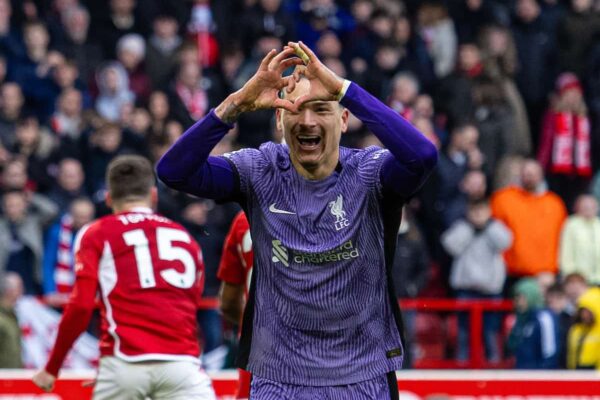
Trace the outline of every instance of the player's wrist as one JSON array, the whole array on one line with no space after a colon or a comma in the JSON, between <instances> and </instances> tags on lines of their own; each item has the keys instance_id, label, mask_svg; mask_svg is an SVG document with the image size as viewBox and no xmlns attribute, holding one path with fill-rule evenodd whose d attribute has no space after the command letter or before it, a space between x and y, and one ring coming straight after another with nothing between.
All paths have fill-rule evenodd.
<instances>
[{"instance_id":1,"label":"player's wrist","mask_svg":"<svg viewBox=\"0 0 600 400\"><path fill-rule=\"evenodd\" d=\"M351 83L351 81L346 79L342 79L340 88L337 92L336 95L336 99L338 102L342 100L346 94L347 91Z\"/></svg>"},{"instance_id":2,"label":"player's wrist","mask_svg":"<svg viewBox=\"0 0 600 400\"><path fill-rule=\"evenodd\" d=\"M238 118L244 111L244 104L239 95L237 91L227 97L214 111L215 115L222 121L228 124L232 124L236 122Z\"/></svg>"}]
</instances>

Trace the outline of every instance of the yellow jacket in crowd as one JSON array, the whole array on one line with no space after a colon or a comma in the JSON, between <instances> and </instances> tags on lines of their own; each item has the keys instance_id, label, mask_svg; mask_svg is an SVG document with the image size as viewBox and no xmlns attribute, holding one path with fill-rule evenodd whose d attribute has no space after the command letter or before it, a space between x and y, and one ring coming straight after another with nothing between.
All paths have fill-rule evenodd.
<instances>
[{"instance_id":1,"label":"yellow jacket in crowd","mask_svg":"<svg viewBox=\"0 0 600 400\"><path fill-rule=\"evenodd\" d=\"M569 369L595 369L600 370L600 288L594 287L589 289L582 295L578 301L578 309L585 308L591 311L594 317L593 325L587 326L579 322L575 323L569 330L567 348L567 365Z\"/></svg>"}]
</instances>

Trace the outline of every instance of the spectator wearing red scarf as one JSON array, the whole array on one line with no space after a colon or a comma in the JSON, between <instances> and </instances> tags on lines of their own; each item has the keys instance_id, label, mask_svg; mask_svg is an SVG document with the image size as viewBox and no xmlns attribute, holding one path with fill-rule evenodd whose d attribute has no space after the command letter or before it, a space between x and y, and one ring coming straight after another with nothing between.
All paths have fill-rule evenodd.
<instances>
[{"instance_id":1,"label":"spectator wearing red scarf","mask_svg":"<svg viewBox=\"0 0 600 400\"><path fill-rule=\"evenodd\" d=\"M592 175L591 145L590 122L584 100L582 86L574 73L566 72L560 75L556 82L555 96L545 114L542 127L538 159L546 171L550 188L561 196L568 206L572 206L575 197L586 189Z\"/></svg>"}]
</instances>

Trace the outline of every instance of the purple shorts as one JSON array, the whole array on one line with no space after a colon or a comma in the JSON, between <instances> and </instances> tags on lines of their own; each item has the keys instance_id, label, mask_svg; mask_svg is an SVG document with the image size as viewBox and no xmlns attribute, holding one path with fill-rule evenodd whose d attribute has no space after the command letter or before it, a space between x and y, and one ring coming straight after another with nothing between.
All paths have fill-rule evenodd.
<instances>
[{"instance_id":1,"label":"purple shorts","mask_svg":"<svg viewBox=\"0 0 600 400\"><path fill-rule=\"evenodd\" d=\"M250 396L249 400L388 400L395 400L399 399L395 372L392 372L385 375L369 380L346 385L317 387L313 386L304 386L280 383L266 379L254 376L252 378Z\"/></svg>"}]
</instances>

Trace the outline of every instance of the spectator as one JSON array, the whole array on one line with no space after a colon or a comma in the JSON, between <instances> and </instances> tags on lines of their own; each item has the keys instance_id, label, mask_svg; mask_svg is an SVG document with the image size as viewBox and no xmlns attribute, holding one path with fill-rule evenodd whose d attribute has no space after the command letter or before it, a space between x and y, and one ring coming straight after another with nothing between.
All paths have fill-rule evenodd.
<instances>
[{"instance_id":1,"label":"spectator","mask_svg":"<svg viewBox=\"0 0 600 400\"><path fill-rule=\"evenodd\" d=\"M496 174L499 161L507 155L517 154L516 145L518 139L514 136L516 131L515 116L506 100L501 82L481 75L473 82L472 93L475 120L480 134L478 144L485 160L486 174L491 180Z\"/></svg>"},{"instance_id":2,"label":"spectator","mask_svg":"<svg viewBox=\"0 0 600 400\"><path fill-rule=\"evenodd\" d=\"M129 88L129 81L127 73L124 67L119 62L111 62L99 68L96 79L99 90L99 95L96 101L96 110L100 116L110 121L118 121L121 115L122 109L127 106L132 105L135 100L135 95Z\"/></svg>"},{"instance_id":3,"label":"spectator","mask_svg":"<svg viewBox=\"0 0 600 400\"><path fill-rule=\"evenodd\" d=\"M75 5L67 9L61 15L62 24L64 31L63 40L58 46L59 51L69 59L73 59L78 69L80 78L86 85L90 85L93 81L96 68L104 60L102 48L97 41L93 40L90 36L90 15L87 9L79 5Z\"/></svg>"},{"instance_id":4,"label":"spectator","mask_svg":"<svg viewBox=\"0 0 600 400\"><path fill-rule=\"evenodd\" d=\"M329 30L333 30L341 37L350 32L354 27L354 21L351 16L343 7L339 7L334 0L307 0L302 2L302 7L300 7L300 14L296 24L297 39L302 41L311 48L315 48L318 39L322 33ZM284 41L286 38L280 37Z\"/></svg>"},{"instance_id":5,"label":"spectator","mask_svg":"<svg viewBox=\"0 0 600 400\"><path fill-rule=\"evenodd\" d=\"M83 103L82 93L77 88L69 88L62 91L58 99L57 109L50 121L50 125L61 141L61 147L69 147L79 140L84 127L82 115Z\"/></svg>"},{"instance_id":6,"label":"spectator","mask_svg":"<svg viewBox=\"0 0 600 400\"><path fill-rule=\"evenodd\" d=\"M52 80L53 69L64 62L64 55L49 48L50 37L46 27L42 22L27 22L23 29L24 40L26 47L26 57L13 63L9 70L9 77L20 85L27 100L27 106L37 117L43 121L51 114L55 98L58 93Z\"/></svg>"},{"instance_id":7,"label":"spectator","mask_svg":"<svg viewBox=\"0 0 600 400\"><path fill-rule=\"evenodd\" d=\"M396 238L396 249L392 266L392 276L397 297L405 299L410 298L416 298L424 288L430 275L429 256L421 233L411 213L404 207L402 213L402 218ZM404 310L403 314L407 339L407 348L404 368L410 368L417 356L417 345L415 335L415 326L416 312L412 310Z\"/></svg>"},{"instance_id":8,"label":"spectator","mask_svg":"<svg viewBox=\"0 0 600 400\"><path fill-rule=\"evenodd\" d=\"M569 331L568 339L567 360L567 365L569 369L591 369L600 370L600 288L593 287L587 290L579 299L577 305L577 318L575 323Z\"/></svg>"},{"instance_id":9,"label":"spectator","mask_svg":"<svg viewBox=\"0 0 600 400\"><path fill-rule=\"evenodd\" d=\"M597 35L600 34L600 11L593 9L595 0L570 0L570 9L562 20L558 25L557 34L558 58L562 70L574 72L577 76L581 77L585 69L585 59L592 45L597 39Z\"/></svg>"},{"instance_id":10,"label":"spectator","mask_svg":"<svg viewBox=\"0 0 600 400\"><path fill-rule=\"evenodd\" d=\"M577 77L571 73L562 73L556 81L556 95L544 117L543 125L538 152L538 159L547 173L550 188L558 193L570 208L572 207L575 197L587 188L592 176L591 131L589 119L581 85Z\"/></svg>"},{"instance_id":11,"label":"spectator","mask_svg":"<svg viewBox=\"0 0 600 400\"><path fill-rule=\"evenodd\" d=\"M105 180L105 171L111 159L118 155L130 152L125 146L123 142L123 133L120 125L113 123L106 123L92 133L87 144L85 156L85 181L87 193L91 194L93 201L98 204L104 202Z\"/></svg>"},{"instance_id":12,"label":"spectator","mask_svg":"<svg viewBox=\"0 0 600 400\"><path fill-rule=\"evenodd\" d=\"M419 82L415 76L410 73L402 72L393 77L391 87L391 92L386 102L389 106L409 121L413 119L415 111L414 110L414 106L420 89Z\"/></svg>"},{"instance_id":13,"label":"spectator","mask_svg":"<svg viewBox=\"0 0 600 400\"><path fill-rule=\"evenodd\" d=\"M21 88L17 83L11 82L4 82L0 88L0 140L4 146L11 146L14 144L15 136L16 124L23 113L23 108L25 100Z\"/></svg>"},{"instance_id":14,"label":"spectator","mask_svg":"<svg viewBox=\"0 0 600 400\"><path fill-rule=\"evenodd\" d=\"M110 0L109 5L109 15L103 18L101 17L93 20L98 26L92 26L91 32L94 33L93 41L102 45L104 56L108 59L114 59L116 55L115 51L117 41L123 36L130 33L145 33L145 28L140 20L134 11L138 0ZM106 12L103 9L97 11Z\"/></svg>"},{"instance_id":15,"label":"spectator","mask_svg":"<svg viewBox=\"0 0 600 400\"><path fill-rule=\"evenodd\" d=\"M24 48L20 42L18 33L16 32L15 27L11 24L13 12L12 6L10 0L0 0L0 51L8 57L15 58L19 58L24 56Z\"/></svg>"},{"instance_id":16,"label":"spectator","mask_svg":"<svg viewBox=\"0 0 600 400\"><path fill-rule=\"evenodd\" d=\"M68 210L48 231L45 238L43 265L43 290L45 301L53 307L61 307L65 305L71 293L75 278L73 255L73 248L77 232L86 224L93 220L95 211L94 205L86 198L79 198L72 201L68 206Z\"/></svg>"},{"instance_id":17,"label":"spectator","mask_svg":"<svg viewBox=\"0 0 600 400\"><path fill-rule=\"evenodd\" d=\"M419 32L424 39L433 63L436 77L440 79L444 78L452 72L456 63L457 41L454 21L449 17L447 8L441 3L431 2L424 2L422 6L419 8L417 16Z\"/></svg>"},{"instance_id":18,"label":"spectator","mask_svg":"<svg viewBox=\"0 0 600 400\"><path fill-rule=\"evenodd\" d=\"M412 80L419 75L419 66L411 59L404 48L398 46L394 41L386 41L379 44L375 53L374 61L367 70L364 79L366 87L375 95L383 99L388 98L393 90L394 82L394 78L399 71L406 71L407 74L413 74Z\"/></svg>"},{"instance_id":19,"label":"spectator","mask_svg":"<svg viewBox=\"0 0 600 400\"><path fill-rule=\"evenodd\" d=\"M564 203L555 193L546 190L542 168L538 162L530 159L524 162L521 171L521 185L508 187L497 191L493 194L491 202L493 215L510 228L513 233L514 240L512 245L505 254L505 259L508 268L509 286L516 280L522 277L533 277L542 272L549 272L554 274L558 273L558 247L562 225L567 216L567 212Z\"/></svg>"},{"instance_id":20,"label":"spectator","mask_svg":"<svg viewBox=\"0 0 600 400\"><path fill-rule=\"evenodd\" d=\"M12 190L2 195L2 204L3 216L0 220L0 243L5 243L0 248L0 272L9 271L18 273L22 278L26 294L35 295L41 294L42 276L43 229L56 217L57 209L53 202L43 201L38 197L32 197L30 202L26 193L21 190Z\"/></svg>"},{"instance_id":21,"label":"spectator","mask_svg":"<svg viewBox=\"0 0 600 400\"><path fill-rule=\"evenodd\" d=\"M15 310L16 303L23 294L23 283L20 276L14 272L9 272L4 274L0 274L0 369L8 368L14 369L23 367L21 351L21 330L19 326Z\"/></svg>"},{"instance_id":22,"label":"spectator","mask_svg":"<svg viewBox=\"0 0 600 400\"><path fill-rule=\"evenodd\" d=\"M117 43L117 59L125 69L128 76L129 88L133 93L138 101L147 101L149 95L151 91L151 82L145 70L144 60L146 52L146 43L141 35L132 33L122 36Z\"/></svg>"},{"instance_id":23,"label":"spectator","mask_svg":"<svg viewBox=\"0 0 600 400\"><path fill-rule=\"evenodd\" d=\"M464 43L459 46L457 68L453 73L442 80L436 89L435 101L440 111L445 115L450 126L462 124L473 119L475 111L472 92L475 79L483 74L483 67L480 50L474 43Z\"/></svg>"},{"instance_id":24,"label":"spectator","mask_svg":"<svg viewBox=\"0 0 600 400\"><path fill-rule=\"evenodd\" d=\"M510 29L504 26L492 25L483 28L480 33L478 43L481 51L485 74L499 83L502 87L503 96L510 108L515 120L514 132L511 137L516 141L512 144L514 151L521 155L528 155L531 151L531 135L527 113L523 98L518 89L514 80L519 63L514 38Z\"/></svg>"},{"instance_id":25,"label":"spectator","mask_svg":"<svg viewBox=\"0 0 600 400\"><path fill-rule=\"evenodd\" d=\"M590 287L588 283L585 278L581 274L577 273L572 273L567 275L563 279L563 287L569 303L568 308L570 313L575 314L577 306L577 303L582 294Z\"/></svg>"},{"instance_id":26,"label":"spectator","mask_svg":"<svg viewBox=\"0 0 600 400\"><path fill-rule=\"evenodd\" d=\"M46 128L42 128L35 117L30 117L19 121L17 124L16 135L16 141L12 149L13 154L20 156L27 161L27 175L35 185L36 190L44 193L48 191L51 185L51 179L48 173L49 165L51 161L51 157L58 143Z\"/></svg>"},{"instance_id":27,"label":"spectator","mask_svg":"<svg viewBox=\"0 0 600 400\"><path fill-rule=\"evenodd\" d=\"M454 257L450 277L450 285L455 290L457 299L501 299L506 276L506 266L502 257L502 252L509 247L512 241L512 235L510 231L502 222L492 219L489 203L487 199L469 203L465 219L457 220L442 236L441 240L447 252ZM498 335L500 331L501 321L500 316L496 313L484 313L483 331L486 357L491 362L500 362L500 353ZM470 343L469 338L468 315L464 313L459 313L458 351L457 358L461 361L468 361Z\"/></svg>"},{"instance_id":28,"label":"spectator","mask_svg":"<svg viewBox=\"0 0 600 400\"><path fill-rule=\"evenodd\" d=\"M516 358L515 369L554 369L558 367L558 327L556 319L552 312L544 308L544 300L537 281L531 278L523 278L514 286L514 297L516 316L516 321L509 335L507 347Z\"/></svg>"},{"instance_id":29,"label":"spectator","mask_svg":"<svg viewBox=\"0 0 600 400\"><path fill-rule=\"evenodd\" d=\"M411 60L417 67L417 74L420 82L427 91L431 91L432 87L436 82L433 62L427 48L427 46L421 35L414 30L410 20L407 15L402 15L395 19L392 40L404 48L407 53L407 58Z\"/></svg>"},{"instance_id":30,"label":"spectator","mask_svg":"<svg viewBox=\"0 0 600 400\"><path fill-rule=\"evenodd\" d=\"M475 41L478 34L488 26L492 24L506 24L510 21L509 14L507 7L498 2L494 2L482 0L461 0L463 1L451 2L456 5L450 9L451 14L456 25L458 36L458 40L463 43Z\"/></svg>"},{"instance_id":31,"label":"spectator","mask_svg":"<svg viewBox=\"0 0 600 400\"><path fill-rule=\"evenodd\" d=\"M560 246L560 271L563 277L575 272L581 274L591 285L600 285L600 217L598 217L598 202L592 195L582 195L577 198L575 205L575 214L569 217L566 221L562 230Z\"/></svg>"},{"instance_id":32,"label":"spectator","mask_svg":"<svg viewBox=\"0 0 600 400\"><path fill-rule=\"evenodd\" d=\"M457 214L455 210L463 211L454 202L460 202L464 204L463 195L460 190L460 183L470 169L477 169L481 167L482 163L482 158L481 153L477 147L479 132L475 126L471 124L465 124L457 127L451 132L450 141L445 151L440 154L439 163L436 173L439 176L438 181L439 186L437 190L438 196L436 207L440 211L443 229L447 229L461 214Z\"/></svg>"},{"instance_id":33,"label":"spectator","mask_svg":"<svg viewBox=\"0 0 600 400\"><path fill-rule=\"evenodd\" d=\"M65 158L60 161L58 165L58 170L55 183L53 187L48 194L48 198L58 205L60 215L64 214L70 205L75 199L86 196L83 185L84 181L84 174L82 165L79 160L72 158Z\"/></svg>"},{"instance_id":34,"label":"spectator","mask_svg":"<svg viewBox=\"0 0 600 400\"><path fill-rule=\"evenodd\" d=\"M240 21L241 26L238 32L240 36L244 52L248 57L251 53L254 45L262 35L267 34L277 37L284 43L295 38L295 23L292 15L286 12L281 0L259 0L245 12Z\"/></svg>"},{"instance_id":35,"label":"spectator","mask_svg":"<svg viewBox=\"0 0 600 400\"><path fill-rule=\"evenodd\" d=\"M31 190L34 186L29 180L27 173L27 163L25 159L18 157L14 157L11 153L11 157L6 162L1 174L1 183L2 191L8 191L13 189L26 190Z\"/></svg>"},{"instance_id":36,"label":"spectator","mask_svg":"<svg viewBox=\"0 0 600 400\"><path fill-rule=\"evenodd\" d=\"M559 368L563 369L567 368L566 359L567 361L567 345L568 333L574 318L574 310L570 310L569 307L568 299L562 285L559 283L555 283L554 285L550 286L546 292L546 304L549 310L554 313L558 321L559 341L558 358Z\"/></svg>"},{"instance_id":37,"label":"spectator","mask_svg":"<svg viewBox=\"0 0 600 400\"><path fill-rule=\"evenodd\" d=\"M464 176L464 177L459 183L458 191L460 192L455 199L447 204L445 213L446 217L445 220L450 224L467 215L468 204L472 202L478 202L486 198L487 190L487 183L485 175L481 170L469 170Z\"/></svg>"},{"instance_id":38,"label":"spectator","mask_svg":"<svg viewBox=\"0 0 600 400\"><path fill-rule=\"evenodd\" d=\"M170 113L169 99L165 92L159 91L155 91L150 95L148 107L150 114L151 122L149 136L152 137L159 137L164 135L166 126Z\"/></svg>"},{"instance_id":39,"label":"spectator","mask_svg":"<svg viewBox=\"0 0 600 400\"><path fill-rule=\"evenodd\" d=\"M514 36L519 62L519 68L515 76L517 85L522 95L527 109L530 128L533 138L534 148L537 146L543 112L546 106L547 96L551 89L556 73L553 68L556 64L556 56L555 33L542 14L540 6L536 0L517 0L516 7L516 14L511 28Z\"/></svg>"},{"instance_id":40,"label":"spectator","mask_svg":"<svg viewBox=\"0 0 600 400\"><path fill-rule=\"evenodd\" d=\"M175 81L171 89L171 108L173 115L179 122L185 126L189 126L202 117L212 108L216 106L221 99L222 95L222 90L217 79L210 74L206 74L198 63L193 63L187 62L180 65Z\"/></svg>"},{"instance_id":41,"label":"spectator","mask_svg":"<svg viewBox=\"0 0 600 400\"><path fill-rule=\"evenodd\" d=\"M176 67L176 55L182 44L182 39L178 34L179 26L177 20L172 16L163 14L156 17L153 22L153 32L146 44L145 68L153 88L161 90L166 90L171 78L174 74Z\"/></svg>"}]
</instances>

